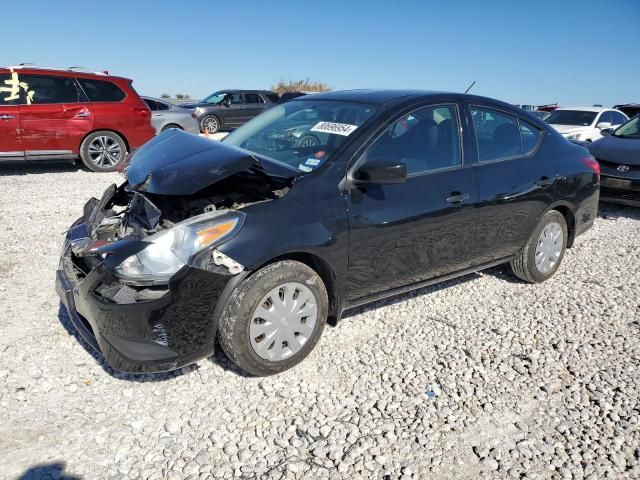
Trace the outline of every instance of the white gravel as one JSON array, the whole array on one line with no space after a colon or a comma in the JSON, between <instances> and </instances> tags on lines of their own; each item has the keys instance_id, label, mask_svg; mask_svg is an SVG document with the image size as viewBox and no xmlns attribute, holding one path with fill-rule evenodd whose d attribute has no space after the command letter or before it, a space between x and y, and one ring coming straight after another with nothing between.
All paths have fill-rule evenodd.
<instances>
[{"instance_id":1,"label":"white gravel","mask_svg":"<svg viewBox=\"0 0 640 480\"><path fill-rule=\"evenodd\" d=\"M326 333L314 352L303 364L277 377L243 378L222 354L176 373L133 377L112 372L74 335L53 289L62 231L77 217L87 197L100 194L118 175L91 173L65 165L0 168L0 478L59 478L63 475L86 479L325 478L640 478L640 209L605 206L594 228L569 251L557 276L540 286L517 282L505 268L496 268L358 310Z\"/></svg>"}]
</instances>

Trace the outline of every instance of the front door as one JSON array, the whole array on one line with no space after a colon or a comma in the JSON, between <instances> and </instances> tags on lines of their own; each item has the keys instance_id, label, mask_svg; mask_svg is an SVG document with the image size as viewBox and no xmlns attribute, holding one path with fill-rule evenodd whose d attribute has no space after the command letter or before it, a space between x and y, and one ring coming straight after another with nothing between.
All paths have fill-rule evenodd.
<instances>
[{"instance_id":1,"label":"front door","mask_svg":"<svg viewBox=\"0 0 640 480\"><path fill-rule=\"evenodd\" d=\"M477 252L478 262L489 262L514 255L523 248L539 219L554 197L556 171L554 158L544 142L545 132L530 122L508 112L494 109L487 106L472 106L468 109L473 121L477 142L478 160L476 167L479 187Z\"/></svg>"},{"instance_id":2,"label":"front door","mask_svg":"<svg viewBox=\"0 0 640 480\"><path fill-rule=\"evenodd\" d=\"M395 184L352 186L348 195L349 209L349 298L354 301L365 296L443 275L470 266L473 261L477 216L477 188L473 167L463 161L458 107L454 103L420 108L394 121L377 139L358 162L356 169L367 162L384 159L406 163L408 176L404 183Z\"/></svg>"},{"instance_id":3,"label":"front door","mask_svg":"<svg viewBox=\"0 0 640 480\"><path fill-rule=\"evenodd\" d=\"M86 134L91 130L93 115L86 103L81 103L82 97L75 81L72 77L27 74L22 76L32 94L20 108L22 139L27 158L69 158L78 153L79 145Z\"/></svg>"},{"instance_id":4,"label":"front door","mask_svg":"<svg viewBox=\"0 0 640 480\"><path fill-rule=\"evenodd\" d=\"M11 74L0 74L0 160L5 159L20 159L24 158L24 150L21 139L19 102L20 103L21 92L16 80Z\"/></svg>"},{"instance_id":5,"label":"front door","mask_svg":"<svg viewBox=\"0 0 640 480\"><path fill-rule=\"evenodd\" d=\"M222 112L224 126L235 128L241 126L246 120L246 109L242 93L234 92L227 95L228 105Z\"/></svg>"}]
</instances>

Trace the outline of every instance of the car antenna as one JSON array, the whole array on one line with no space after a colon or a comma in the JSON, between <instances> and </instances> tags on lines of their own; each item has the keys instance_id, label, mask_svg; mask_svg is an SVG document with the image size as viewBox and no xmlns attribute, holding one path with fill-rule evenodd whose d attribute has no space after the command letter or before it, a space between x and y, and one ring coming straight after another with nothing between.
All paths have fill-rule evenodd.
<instances>
[{"instance_id":1,"label":"car antenna","mask_svg":"<svg viewBox=\"0 0 640 480\"><path fill-rule=\"evenodd\" d=\"M465 93L465 94L469 92L474 85L475 85L476 81L474 80L471 84L466 90L464 93Z\"/></svg>"}]
</instances>

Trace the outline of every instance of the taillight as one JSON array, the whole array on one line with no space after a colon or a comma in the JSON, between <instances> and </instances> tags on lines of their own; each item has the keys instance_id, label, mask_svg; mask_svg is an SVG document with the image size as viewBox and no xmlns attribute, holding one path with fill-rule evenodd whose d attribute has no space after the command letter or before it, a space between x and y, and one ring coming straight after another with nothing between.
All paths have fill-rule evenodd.
<instances>
[{"instance_id":1,"label":"taillight","mask_svg":"<svg viewBox=\"0 0 640 480\"><path fill-rule=\"evenodd\" d=\"M145 107L132 107L133 111L137 113L143 117L144 118L150 118L151 114L149 109Z\"/></svg>"},{"instance_id":2,"label":"taillight","mask_svg":"<svg viewBox=\"0 0 640 480\"><path fill-rule=\"evenodd\" d=\"M590 156L582 159L582 163L595 172L598 178L599 179L601 171L600 165L594 157Z\"/></svg>"}]
</instances>

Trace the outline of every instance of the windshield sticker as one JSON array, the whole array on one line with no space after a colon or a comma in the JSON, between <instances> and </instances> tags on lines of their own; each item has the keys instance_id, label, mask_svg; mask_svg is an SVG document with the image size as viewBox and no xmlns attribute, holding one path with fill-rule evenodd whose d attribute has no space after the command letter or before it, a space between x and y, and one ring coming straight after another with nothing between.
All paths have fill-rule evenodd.
<instances>
[{"instance_id":1,"label":"windshield sticker","mask_svg":"<svg viewBox=\"0 0 640 480\"><path fill-rule=\"evenodd\" d=\"M310 172L313 170L312 167L307 166L303 164L299 164L298 168L299 168L300 171L306 172Z\"/></svg>"},{"instance_id":2,"label":"windshield sticker","mask_svg":"<svg viewBox=\"0 0 640 480\"><path fill-rule=\"evenodd\" d=\"M315 166L319 165L321 160L313 158L308 158L305 163L305 165L310 166Z\"/></svg>"},{"instance_id":3,"label":"windshield sticker","mask_svg":"<svg viewBox=\"0 0 640 480\"><path fill-rule=\"evenodd\" d=\"M329 122L324 121L318 123L312 128L309 130L312 132L319 132L324 133L335 134L343 136L348 136L357 129L357 126L348 124Z\"/></svg>"}]
</instances>

